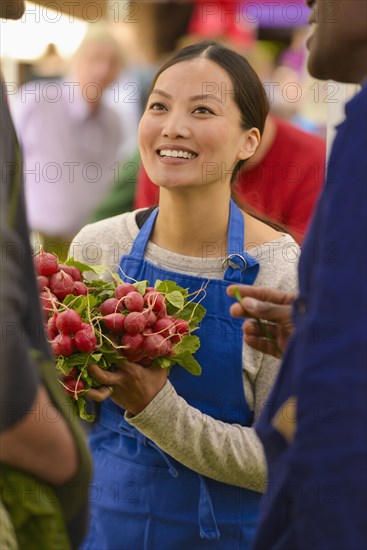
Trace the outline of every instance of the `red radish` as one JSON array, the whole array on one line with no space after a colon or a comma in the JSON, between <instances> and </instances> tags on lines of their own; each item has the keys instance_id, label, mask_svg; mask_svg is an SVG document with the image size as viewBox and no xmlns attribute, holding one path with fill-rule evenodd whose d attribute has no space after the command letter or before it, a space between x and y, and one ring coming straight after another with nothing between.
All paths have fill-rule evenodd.
<instances>
[{"instance_id":1,"label":"red radish","mask_svg":"<svg viewBox=\"0 0 367 550\"><path fill-rule=\"evenodd\" d=\"M144 310L145 315L147 319L147 327L152 326L156 323L157 319L157 317L155 313L151 310L147 309L148 310Z\"/></svg>"},{"instance_id":2,"label":"red radish","mask_svg":"<svg viewBox=\"0 0 367 550\"><path fill-rule=\"evenodd\" d=\"M138 361L137 361L141 366L146 367L150 366L153 360L152 358L146 356L144 357Z\"/></svg>"},{"instance_id":3,"label":"red radish","mask_svg":"<svg viewBox=\"0 0 367 550\"><path fill-rule=\"evenodd\" d=\"M161 356L166 354L167 346L166 341L160 334L152 334L146 336L143 343L143 349L149 357L156 357Z\"/></svg>"},{"instance_id":4,"label":"red radish","mask_svg":"<svg viewBox=\"0 0 367 550\"><path fill-rule=\"evenodd\" d=\"M167 311L166 306L164 303L161 308L157 311L156 312L157 317L160 318L168 316L167 315Z\"/></svg>"},{"instance_id":5,"label":"red radish","mask_svg":"<svg viewBox=\"0 0 367 550\"><path fill-rule=\"evenodd\" d=\"M94 334L94 330L93 325L92 325L88 323L82 322L82 329L80 330L85 330L89 331L93 334Z\"/></svg>"},{"instance_id":6,"label":"red radish","mask_svg":"<svg viewBox=\"0 0 367 550\"><path fill-rule=\"evenodd\" d=\"M145 292L145 296L147 293L153 292L155 291L154 287L147 287Z\"/></svg>"},{"instance_id":7,"label":"red radish","mask_svg":"<svg viewBox=\"0 0 367 550\"><path fill-rule=\"evenodd\" d=\"M125 329L128 333L133 334L142 333L145 328L147 320L145 316L140 312L131 312L126 316L125 321Z\"/></svg>"},{"instance_id":8,"label":"red radish","mask_svg":"<svg viewBox=\"0 0 367 550\"><path fill-rule=\"evenodd\" d=\"M76 367L72 367L72 369L62 378L65 380L69 379L76 378L78 373Z\"/></svg>"},{"instance_id":9,"label":"red radish","mask_svg":"<svg viewBox=\"0 0 367 550\"><path fill-rule=\"evenodd\" d=\"M172 336L171 336L170 340L172 344L176 344L182 341L183 335L178 333L177 333Z\"/></svg>"},{"instance_id":10,"label":"red radish","mask_svg":"<svg viewBox=\"0 0 367 550\"><path fill-rule=\"evenodd\" d=\"M51 276L50 283L50 288L53 293L62 301L68 294L72 294L74 289L74 281L72 277L63 271L61 270Z\"/></svg>"},{"instance_id":11,"label":"red radish","mask_svg":"<svg viewBox=\"0 0 367 550\"><path fill-rule=\"evenodd\" d=\"M53 352L56 356L61 355L67 357L71 355L74 351L74 344L73 340L70 335L64 334L60 334L52 341L51 346Z\"/></svg>"},{"instance_id":12,"label":"red radish","mask_svg":"<svg viewBox=\"0 0 367 550\"><path fill-rule=\"evenodd\" d=\"M143 308L144 304L144 300L142 296L138 292L134 291L136 292L130 292L125 296L124 300L124 304L127 309L131 312L141 312Z\"/></svg>"},{"instance_id":13,"label":"red radish","mask_svg":"<svg viewBox=\"0 0 367 550\"><path fill-rule=\"evenodd\" d=\"M86 329L82 329L75 333L74 340L75 346L79 352L91 354L92 352L96 350L97 344L97 339L95 335L92 331Z\"/></svg>"},{"instance_id":14,"label":"red radish","mask_svg":"<svg viewBox=\"0 0 367 550\"><path fill-rule=\"evenodd\" d=\"M152 291L147 294L145 294L144 299L144 305L148 307L154 311L154 312L158 312L165 304L165 299L163 295L156 291Z\"/></svg>"},{"instance_id":15,"label":"red radish","mask_svg":"<svg viewBox=\"0 0 367 550\"><path fill-rule=\"evenodd\" d=\"M78 295L77 296L81 295L86 296L88 293L88 289L84 282L79 281L75 281L74 284L74 294Z\"/></svg>"},{"instance_id":16,"label":"red radish","mask_svg":"<svg viewBox=\"0 0 367 550\"><path fill-rule=\"evenodd\" d=\"M82 281L82 275L79 269L75 266L70 266L62 264L59 265L59 270L62 270L73 278L74 281Z\"/></svg>"},{"instance_id":17,"label":"red radish","mask_svg":"<svg viewBox=\"0 0 367 550\"><path fill-rule=\"evenodd\" d=\"M174 355L175 351L172 345L172 340L166 340L166 346L165 355L170 356Z\"/></svg>"},{"instance_id":18,"label":"red radish","mask_svg":"<svg viewBox=\"0 0 367 550\"><path fill-rule=\"evenodd\" d=\"M37 276L37 280L38 286L40 291L44 290L45 286L47 289L49 286L49 278L43 275L39 276Z\"/></svg>"},{"instance_id":19,"label":"red radish","mask_svg":"<svg viewBox=\"0 0 367 550\"><path fill-rule=\"evenodd\" d=\"M114 332L122 332L124 329L125 320L125 316L123 314L119 313L112 313L103 317L103 320L105 324L108 329Z\"/></svg>"},{"instance_id":20,"label":"red radish","mask_svg":"<svg viewBox=\"0 0 367 550\"><path fill-rule=\"evenodd\" d=\"M82 329L82 320L78 312L69 308L68 310L61 312L58 316L56 320L56 326L61 333L70 334L74 334Z\"/></svg>"},{"instance_id":21,"label":"red radish","mask_svg":"<svg viewBox=\"0 0 367 550\"><path fill-rule=\"evenodd\" d=\"M153 327L153 332L161 334L164 338L168 338L172 336L176 333L176 329L174 321L174 319L170 316L159 318Z\"/></svg>"},{"instance_id":22,"label":"red radish","mask_svg":"<svg viewBox=\"0 0 367 550\"><path fill-rule=\"evenodd\" d=\"M145 336L149 334L152 334L153 333L153 329L150 327L148 327L144 329L143 335Z\"/></svg>"},{"instance_id":23,"label":"red radish","mask_svg":"<svg viewBox=\"0 0 367 550\"><path fill-rule=\"evenodd\" d=\"M74 398L78 398L76 394L81 392L84 390L85 386L83 380L74 378L71 378L64 381L64 385L66 386L65 390L67 394L74 396Z\"/></svg>"},{"instance_id":24,"label":"red radish","mask_svg":"<svg viewBox=\"0 0 367 550\"><path fill-rule=\"evenodd\" d=\"M137 292L137 290L132 284L128 283L122 283L116 287L115 292L114 294L115 298L119 300L125 296L130 292Z\"/></svg>"},{"instance_id":25,"label":"red radish","mask_svg":"<svg viewBox=\"0 0 367 550\"><path fill-rule=\"evenodd\" d=\"M58 334L58 330L56 325L57 313L56 313L48 319L47 324L47 335L49 340L54 340L54 339Z\"/></svg>"},{"instance_id":26,"label":"red radish","mask_svg":"<svg viewBox=\"0 0 367 550\"><path fill-rule=\"evenodd\" d=\"M174 323L176 327L176 332L180 334L183 334L189 331L189 326L188 322L182 319L175 319Z\"/></svg>"},{"instance_id":27,"label":"red radish","mask_svg":"<svg viewBox=\"0 0 367 550\"><path fill-rule=\"evenodd\" d=\"M143 351L133 353L125 350L123 354L123 357L127 360L131 362L137 363L142 360L145 356L145 352Z\"/></svg>"},{"instance_id":28,"label":"red radish","mask_svg":"<svg viewBox=\"0 0 367 550\"><path fill-rule=\"evenodd\" d=\"M121 312L123 307L122 302L120 302L115 298L110 298L106 300L101 304L101 314L104 316L108 315L112 313Z\"/></svg>"},{"instance_id":29,"label":"red radish","mask_svg":"<svg viewBox=\"0 0 367 550\"><path fill-rule=\"evenodd\" d=\"M35 256L34 257L34 262L36 271L38 275L46 276L50 276L56 273L59 269L58 262L57 258L53 254L42 251Z\"/></svg>"},{"instance_id":30,"label":"red radish","mask_svg":"<svg viewBox=\"0 0 367 550\"><path fill-rule=\"evenodd\" d=\"M143 344L144 340L144 336L140 333L134 334L125 333L122 337L121 341L122 345L126 348L126 352L131 353L137 353L141 351L142 351Z\"/></svg>"},{"instance_id":31,"label":"red radish","mask_svg":"<svg viewBox=\"0 0 367 550\"><path fill-rule=\"evenodd\" d=\"M50 292L48 291L43 291L40 293L40 297L41 305L45 313L48 315L49 312L54 310L57 306L59 303L56 296Z\"/></svg>"}]
</instances>

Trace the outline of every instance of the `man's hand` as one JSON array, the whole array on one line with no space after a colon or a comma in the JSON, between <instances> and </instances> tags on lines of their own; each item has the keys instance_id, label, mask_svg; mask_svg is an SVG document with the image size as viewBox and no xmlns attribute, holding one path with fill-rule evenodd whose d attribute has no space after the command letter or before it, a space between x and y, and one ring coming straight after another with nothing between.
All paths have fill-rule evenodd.
<instances>
[{"instance_id":1,"label":"man's hand","mask_svg":"<svg viewBox=\"0 0 367 550\"><path fill-rule=\"evenodd\" d=\"M102 385L100 388L92 389L87 392L87 396L96 401L101 402L110 397L119 405L132 414L137 415L146 407L165 385L167 378L167 369L159 367L142 367L141 365L125 360L118 364L116 372L110 372L100 369L97 365L92 365L88 367L89 374L98 382Z\"/></svg>"},{"instance_id":2,"label":"man's hand","mask_svg":"<svg viewBox=\"0 0 367 550\"><path fill-rule=\"evenodd\" d=\"M230 312L233 317L249 317L243 325L244 339L247 344L257 350L277 357L281 357L274 345L274 341L283 353L294 327L291 318L292 308L292 304L296 297L296 294L268 288L255 287L244 285L230 285L226 291L229 296L235 297L234 289L237 288L242 298L241 303L238 302L231 305ZM259 324L256 319L267 322Z\"/></svg>"}]
</instances>

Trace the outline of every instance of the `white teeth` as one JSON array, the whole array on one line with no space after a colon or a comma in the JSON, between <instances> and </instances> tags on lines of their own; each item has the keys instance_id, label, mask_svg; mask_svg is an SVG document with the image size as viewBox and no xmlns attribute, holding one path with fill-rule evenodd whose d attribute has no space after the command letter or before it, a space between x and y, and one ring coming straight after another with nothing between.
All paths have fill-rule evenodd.
<instances>
[{"instance_id":1,"label":"white teeth","mask_svg":"<svg viewBox=\"0 0 367 550\"><path fill-rule=\"evenodd\" d=\"M195 157L196 155L186 151L176 150L160 150L159 154L163 157L169 157L178 158L176 157L190 159Z\"/></svg>"}]
</instances>

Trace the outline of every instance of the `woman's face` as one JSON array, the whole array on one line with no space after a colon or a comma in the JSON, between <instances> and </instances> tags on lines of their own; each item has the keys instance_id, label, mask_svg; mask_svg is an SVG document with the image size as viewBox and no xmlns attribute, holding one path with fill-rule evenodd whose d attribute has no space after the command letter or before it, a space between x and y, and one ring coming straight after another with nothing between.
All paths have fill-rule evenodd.
<instances>
[{"instance_id":1,"label":"woman's face","mask_svg":"<svg viewBox=\"0 0 367 550\"><path fill-rule=\"evenodd\" d=\"M246 154L248 147L248 132L241 127L240 111L234 100L233 84L225 70L212 61L201 58L180 62L164 71L158 78L149 99L139 127L139 144L142 161L151 180L159 186L167 188L187 187L214 184L223 185L230 180L232 171L237 161L252 155Z\"/></svg>"}]
</instances>

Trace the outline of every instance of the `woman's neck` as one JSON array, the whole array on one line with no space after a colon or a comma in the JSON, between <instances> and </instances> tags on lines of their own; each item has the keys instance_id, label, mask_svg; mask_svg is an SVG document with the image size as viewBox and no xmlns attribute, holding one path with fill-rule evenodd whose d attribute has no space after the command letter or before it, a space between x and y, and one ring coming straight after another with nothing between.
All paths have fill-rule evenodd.
<instances>
[{"instance_id":1,"label":"woman's neck","mask_svg":"<svg viewBox=\"0 0 367 550\"><path fill-rule=\"evenodd\" d=\"M229 201L230 197L228 189L212 190L200 188L188 191L160 189L159 212L151 237L151 241L165 249L184 255L207 258L221 257L226 252L229 214Z\"/></svg>"}]
</instances>

